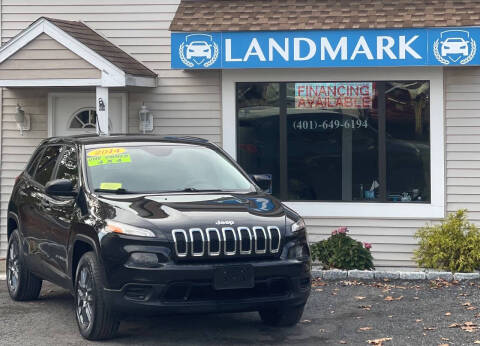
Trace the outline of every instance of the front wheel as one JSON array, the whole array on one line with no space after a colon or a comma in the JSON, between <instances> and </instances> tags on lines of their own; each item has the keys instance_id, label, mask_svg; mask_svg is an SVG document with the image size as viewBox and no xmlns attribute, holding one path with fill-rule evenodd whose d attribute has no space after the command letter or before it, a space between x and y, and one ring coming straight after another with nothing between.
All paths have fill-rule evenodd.
<instances>
[{"instance_id":1,"label":"front wheel","mask_svg":"<svg viewBox=\"0 0 480 346\"><path fill-rule=\"evenodd\" d=\"M76 271L75 290L75 309L77 322L81 335L88 340L100 340L112 338L117 332L119 325L119 320L114 314L109 305L104 299L103 292L104 287L102 271L95 254L92 252L87 252L81 257Z\"/></svg>"},{"instance_id":2,"label":"front wheel","mask_svg":"<svg viewBox=\"0 0 480 346\"><path fill-rule=\"evenodd\" d=\"M43 281L30 272L25 263L21 250L21 242L18 230L14 230L9 239L8 245L6 266L7 272L7 288L12 299L18 301L24 301L37 299L40 293Z\"/></svg>"},{"instance_id":3,"label":"front wheel","mask_svg":"<svg viewBox=\"0 0 480 346\"><path fill-rule=\"evenodd\" d=\"M298 323L302 316L304 309L304 304L299 306L290 306L286 307L276 308L263 309L259 311L260 316L263 322L268 325L282 327L292 326Z\"/></svg>"}]
</instances>

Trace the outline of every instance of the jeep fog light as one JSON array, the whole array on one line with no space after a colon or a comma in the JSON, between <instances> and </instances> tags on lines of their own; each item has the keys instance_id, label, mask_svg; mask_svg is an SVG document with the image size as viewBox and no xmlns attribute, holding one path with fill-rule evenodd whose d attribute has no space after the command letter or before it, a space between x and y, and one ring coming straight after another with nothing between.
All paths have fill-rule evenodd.
<instances>
[{"instance_id":1,"label":"jeep fog light","mask_svg":"<svg viewBox=\"0 0 480 346\"><path fill-rule=\"evenodd\" d=\"M310 252L308 244L304 243L299 243L294 246L293 246L289 249L288 256L289 259L297 259L301 260L306 259L310 257Z\"/></svg>"},{"instance_id":2,"label":"jeep fog light","mask_svg":"<svg viewBox=\"0 0 480 346\"><path fill-rule=\"evenodd\" d=\"M135 252L130 255L130 256L128 260L125 264L126 267L137 267L154 268L159 266L158 256L153 253Z\"/></svg>"}]
</instances>

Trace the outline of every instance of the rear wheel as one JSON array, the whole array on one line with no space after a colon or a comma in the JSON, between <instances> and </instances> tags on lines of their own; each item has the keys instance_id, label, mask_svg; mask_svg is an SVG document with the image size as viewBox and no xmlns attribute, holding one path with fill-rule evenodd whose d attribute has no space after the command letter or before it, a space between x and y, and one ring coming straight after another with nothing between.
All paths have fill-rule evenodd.
<instances>
[{"instance_id":1,"label":"rear wheel","mask_svg":"<svg viewBox=\"0 0 480 346\"><path fill-rule=\"evenodd\" d=\"M302 316L304 309L304 304L299 306L291 306L287 307L275 308L263 309L259 311L260 316L263 322L268 325L281 327L292 326L298 323Z\"/></svg>"},{"instance_id":2,"label":"rear wheel","mask_svg":"<svg viewBox=\"0 0 480 346\"><path fill-rule=\"evenodd\" d=\"M93 252L87 252L81 258L77 267L75 285L75 309L77 322L81 335L88 340L99 340L112 338L117 332L119 325L119 319L116 318L111 308L104 299L103 293L104 287L104 283L101 268L96 256Z\"/></svg>"},{"instance_id":3,"label":"rear wheel","mask_svg":"<svg viewBox=\"0 0 480 346\"><path fill-rule=\"evenodd\" d=\"M11 298L17 301L24 301L37 299L40 293L43 281L31 273L26 266L21 250L21 246L20 237L17 230L14 230L9 239L8 245L6 266L7 272L7 287Z\"/></svg>"}]
</instances>

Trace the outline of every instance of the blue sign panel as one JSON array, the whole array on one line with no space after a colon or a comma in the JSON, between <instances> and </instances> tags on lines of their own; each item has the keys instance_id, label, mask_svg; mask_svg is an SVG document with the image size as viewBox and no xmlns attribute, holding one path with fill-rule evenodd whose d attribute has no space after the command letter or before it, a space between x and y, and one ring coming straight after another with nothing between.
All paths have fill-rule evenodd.
<instances>
[{"instance_id":1,"label":"blue sign panel","mask_svg":"<svg viewBox=\"0 0 480 346\"><path fill-rule=\"evenodd\" d=\"M171 33L171 67L177 69L286 68L351 67L410 66L447 66L480 65L480 56L477 52L477 42L480 38L480 27L456 28L437 28L366 30L298 31L198 33Z\"/></svg>"}]
</instances>

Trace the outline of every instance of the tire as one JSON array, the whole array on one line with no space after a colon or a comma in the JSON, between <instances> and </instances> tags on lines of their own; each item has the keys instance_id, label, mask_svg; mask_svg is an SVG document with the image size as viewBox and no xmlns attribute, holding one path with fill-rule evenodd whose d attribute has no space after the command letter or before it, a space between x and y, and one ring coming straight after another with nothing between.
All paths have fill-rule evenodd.
<instances>
[{"instance_id":1,"label":"tire","mask_svg":"<svg viewBox=\"0 0 480 346\"><path fill-rule=\"evenodd\" d=\"M279 327L284 327L293 326L297 324L300 320L302 316L304 309L305 304L298 306L291 306L279 308L264 309L259 311L259 313L263 323L267 325Z\"/></svg>"},{"instance_id":2,"label":"tire","mask_svg":"<svg viewBox=\"0 0 480 346\"><path fill-rule=\"evenodd\" d=\"M87 252L80 259L76 272L75 281L74 302L75 314L80 333L85 339L92 340L103 340L112 338L117 332L119 325L119 320L115 315L111 308L104 298L104 285L103 272L96 256L93 252Z\"/></svg>"},{"instance_id":3,"label":"tire","mask_svg":"<svg viewBox=\"0 0 480 346\"><path fill-rule=\"evenodd\" d=\"M37 299L40 293L43 281L30 272L25 263L22 251L21 250L21 243L18 229L14 230L9 239L8 245L6 265L7 271L7 288L12 299L16 301L25 301Z\"/></svg>"}]
</instances>

